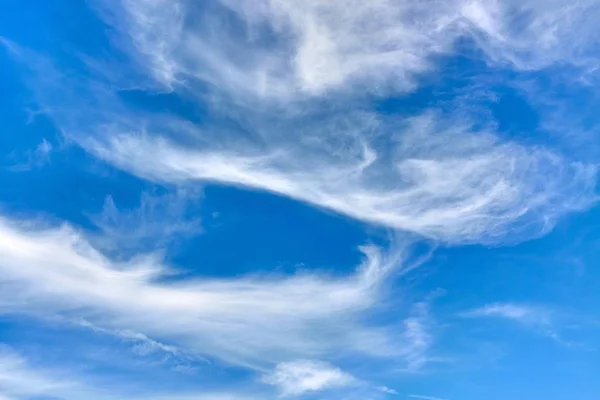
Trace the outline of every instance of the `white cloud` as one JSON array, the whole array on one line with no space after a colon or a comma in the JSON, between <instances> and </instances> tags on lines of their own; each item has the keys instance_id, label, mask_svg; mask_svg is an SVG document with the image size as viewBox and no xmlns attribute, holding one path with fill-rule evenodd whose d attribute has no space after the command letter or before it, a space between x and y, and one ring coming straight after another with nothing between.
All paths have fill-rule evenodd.
<instances>
[{"instance_id":1,"label":"white cloud","mask_svg":"<svg viewBox=\"0 0 600 400\"><path fill-rule=\"evenodd\" d=\"M352 102L359 93L405 93L417 87L419 74L435 69L434 56L451 53L457 38L472 38L490 61L520 69L541 68L562 62L584 67L597 61L588 51L596 45L597 2L438 0L417 1L277 0L194 2L159 0L123 0L102 8L103 15L117 28L123 49L163 87L198 101L199 86L206 90L212 118L233 121L244 129L207 126L201 130L172 116L143 115L120 102L112 87L81 79L74 82L54 78L51 68L42 67L44 82L36 87L41 102L66 134L94 154L141 177L168 183L207 181L268 191L371 223L454 244L475 242L498 243L524 240L547 232L563 214L589 206L595 199L596 167L579 164L543 148L498 139L491 128L478 128L461 118L428 112L401 120L393 120ZM118 332L164 350L174 346L260 371L274 371L264 379L291 395L349 383L351 375L327 364L305 360L328 359L332 353L346 352L363 357L401 358L408 371L423 367L433 340L426 307L418 304L412 315L397 326L371 326L360 319L379 301L381 281L404 261L404 252L394 249L388 257L372 247L365 247L365 261L353 275L342 277L315 273L293 276L253 276L223 279L162 280L165 274L173 272L154 255L125 262L114 261L70 227L50 228L0 219L0 274L8 283L0 294L2 309L38 315L56 314L86 319L107 332ZM98 224L108 235L136 238L166 226L147 224L153 208L122 214L110 199ZM470 316L501 316L552 334L551 324L535 310L498 303L472 312ZM212 97L230 99L233 107L224 111ZM123 219L130 221L133 230L123 229ZM426 400L440 400L431 397L411 395ZM222 22L238 20L234 27ZM17 47L1 39L13 51Z\"/></svg>"},{"instance_id":2,"label":"white cloud","mask_svg":"<svg viewBox=\"0 0 600 400\"><path fill-rule=\"evenodd\" d=\"M386 256L373 247L363 247L366 258L355 274L345 277L334 277L316 273L291 276L253 276L225 279L200 278L180 280L171 278L169 283L160 280L169 270L153 257L138 258L127 262L113 262L90 246L83 236L68 227L48 228L1 219L0 271L5 282L0 300L3 310L38 315L57 315L69 318L84 319L96 326L118 332L130 331L142 333L148 338L181 348L193 354L215 358L238 365L262 370L278 363L299 359L318 359L342 352L366 358L388 357L400 362L413 353L404 349L407 344L396 339L404 329L392 326L371 326L360 321L361 317L380 299L379 287L391 271L400 272L406 255L403 249L397 249Z\"/></svg>"},{"instance_id":3,"label":"white cloud","mask_svg":"<svg viewBox=\"0 0 600 400\"><path fill-rule=\"evenodd\" d=\"M493 303L461 314L466 317L498 317L510 319L525 323L529 323L547 321L551 314L550 311L543 308L524 305L511 303Z\"/></svg>"},{"instance_id":4,"label":"white cloud","mask_svg":"<svg viewBox=\"0 0 600 400\"><path fill-rule=\"evenodd\" d=\"M403 335L403 342L408 343L404 348L404 352L406 360L406 370L410 371L414 371L418 370L426 364L429 360L428 352L433 342L433 336L430 330L431 318L429 315L429 306L425 303L418 303L413 308L412 316L404 321L405 329Z\"/></svg>"},{"instance_id":5,"label":"white cloud","mask_svg":"<svg viewBox=\"0 0 600 400\"><path fill-rule=\"evenodd\" d=\"M420 395L412 394L407 397L423 400L449 400L443 398L430 396L426 396Z\"/></svg>"},{"instance_id":6,"label":"white cloud","mask_svg":"<svg viewBox=\"0 0 600 400\"><path fill-rule=\"evenodd\" d=\"M175 346L162 343L152 339L141 333L128 330L111 330L96 326L85 320L73 321L66 320L65 323L74 323L79 326L89 329L96 333L113 336L132 344L132 353L141 357L149 357L157 354L161 356L160 364L170 364L172 370L184 373L190 373L195 371L195 367L191 363L199 362L206 363L207 360L195 356Z\"/></svg>"},{"instance_id":7,"label":"white cloud","mask_svg":"<svg viewBox=\"0 0 600 400\"><path fill-rule=\"evenodd\" d=\"M44 138L36 147L35 150L29 150L21 154L12 153L10 158L14 159L15 163L7 168L12 172L21 172L26 171L43 166L49 162L52 151L55 150L54 146Z\"/></svg>"},{"instance_id":8,"label":"white cloud","mask_svg":"<svg viewBox=\"0 0 600 400\"><path fill-rule=\"evenodd\" d=\"M184 1L150 0L123 0L105 5L103 15L121 32L123 45L137 62L148 67L155 79L169 89L198 79L230 94L263 98L291 99L338 90L368 89L372 91L409 90L415 86L418 74L433 69L432 58L437 55L451 53L458 38L471 38L493 63L509 64L518 69L542 68L557 63L592 66L598 63L594 18L600 14L600 8L595 0L505 1L492 0L408 1L376 0L367 2L354 0L279 0L207 1L200 5ZM240 26L232 29L231 21L236 21Z\"/></svg>"},{"instance_id":9,"label":"white cloud","mask_svg":"<svg viewBox=\"0 0 600 400\"><path fill-rule=\"evenodd\" d=\"M262 382L279 387L284 396L296 396L308 392L342 387L354 384L356 382L355 378L336 367L324 362L307 360L296 360L278 364L274 370L262 378Z\"/></svg>"},{"instance_id":10,"label":"white cloud","mask_svg":"<svg viewBox=\"0 0 600 400\"><path fill-rule=\"evenodd\" d=\"M556 322L556 315L553 310L543 307L509 303L492 303L479 308L462 313L461 316L468 318L475 318L490 317L501 318L514 321L526 328L531 329L562 344L571 345L562 339L557 331Z\"/></svg>"},{"instance_id":11,"label":"white cloud","mask_svg":"<svg viewBox=\"0 0 600 400\"><path fill-rule=\"evenodd\" d=\"M211 1L199 6L181 1L123 0L122 6L103 13L120 31L141 58L146 60L151 72L158 81L170 88L174 83L198 79L230 92L234 91L261 97L291 98L305 94L319 94L327 90L345 85L348 80L371 81L366 85L372 89L390 84L402 91L412 87L413 75L428 68L427 56L444 50L452 39L442 31L459 15L444 1L435 1L435 6L421 5L417 2L394 2L379 0L366 3L354 0L310 1L300 2L280 0L266 1ZM241 29L228 29L224 22L238 17ZM193 19L196 23L185 23Z\"/></svg>"},{"instance_id":12,"label":"white cloud","mask_svg":"<svg viewBox=\"0 0 600 400\"><path fill-rule=\"evenodd\" d=\"M140 198L139 205L133 208L127 208L117 207L112 196L107 196L101 213L89 215L91 222L100 230L100 234L93 238L94 244L105 250L129 253L141 250L151 249L155 250L167 245L171 240L195 234L201 231L201 222L199 218L190 215L190 204L199 201L199 195L196 191L185 188L180 188L162 194L158 193L143 192Z\"/></svg>"},{"instance_id":13,"label":"white cloud","mask_svg":"<svg viewBox=\"0 0 600 400\"><path fill-rule=\"evenodd\" d=\"M394 389L389 388L385 386L383 386L379 388L379 390L387 394L394 395L399 395L399 392Z\"/></svg>"},{"instance_id":14,"label":"white cloud","mask_svg":"<svg viewBox=\"0 0 600 400\"><path fill-rule=\"evenodd\" d=\"M508 62L518 69L537 69L559 64L571 64L585 69L594 68L598 62L599 43L594 33L594 25L591 21L600 14L600 5L595 0L578 0L569 2L562 0L532 0L521 2L515 0L505 1L492 0L492 1L473 0L466 1L463 10L465 16L478 30L474 37L480 47L485 51L492 61Z\"/></svg>"},{"instance_id":15,"label":"white cloud","mask_svg":"<svg viewBox=\"0 0 600 400\"><path fill-rule=\"evenodd\" d=\"M112 38L115 43L119 43L124 51L131 57L135 64L133 71L137 68L148 69L151 74L150 79L141 79L139 74L135 74L137 79L147 84L151 81L156 81L167 89L172 89L172 85L177 83L178 66L174 49L181 36L185 17L183 3L178 0L171 1L157 0L93 0L89 3L99 15L116 28L118 34ZM112 78L130 77L131 70L125 67L126 73L114 71L106 67L105 63L86 57L85 62L96 71L101 71ZM120 36L127 37L127 41L119 40Z\"/></svg>"},{"instance_id":16,"label":"white cloud","mask_svg":"<svg viewBox=\"0 0 600 400\"><path fill-rule=\"evenodd\" d=\"M294 121L278 125L281 132L262 124L255 129L261 141L252 142L232 138L218 131L204 131L196 133L203 141L195 147L183 147L168 138L176 132L157 122L151 133L132 133L133 125L113 126L98 133L99 140L81 138L81 144L94 154L140 176L162 182L211 181L265 190L335 211L365 221L451 243L518 241L546 233L564 213L588 207L594 200L595 167L570 162L547 150L499 140L489 131L473 131L465 121L440 122L435 114L427 114L399 122L363 113L355 115L333 115L324 120L313 121L304 114L305 123ZM248 123L247 130L252 131L253 125Z\"/></svg>"},{"instance_id":17,"label":"white cloud","mask_svg":"<svg viewBox=\"0 0 600 400\"><path fill-rule=\"evenodd\" d=\"M253 101L251 110L235 105L247 95L235 90L233 104L210 110L212 119L200 128L182 117L141 113L122 103L112 90L93 82L71 82L45 65L43 75L52 82L36 85L45 103L60 103L61 107L44 107L56 111L53 116L66 135L95 155L139 176L161 182L214 182L263 190L301 201L371 223L453 244L517 242L546 234L564 214L587 208L595 201L596 167L575 162L547 149L499 139L492 128L471 123L458 111L452 116L429 110L415 116L398 118L369 111L369 107L337 98L332 104L308 101L282 107L267 102ZM326 36L331 29L340 37L349 29L361 36L365 26L379 26L377 18L388 18L392 6L412 19L426 18L429 12L447 12L446 6L436 7L415 2L390 3L383 0L356 7L346 1L290 3L283 1L261 2L256 16L243 2L229 5L248 21L248 36L266 21L273 26L270 35L281 34L278 21L317 20L308 24L332 24L322 18L335 20L344 26L323 28ZM218 15L226 11L216 6L209 14L172 5L165 13L156 12L161 1L126 1L131 17L117 19L119 26L135 23L130 29L147 29L167 23L171 13ZM483 21L479 3L471 1L464 3L469 18ZM169 48L171 40L181 46L186 40L172 40L169 32L161 45ZM347 19L334 18L337 7L351 14ZM229 73L231 69L219 60L214 70ZM201 47L192 50L199 58L211 53ZM226 56L247 60L241 49ZM228 85L215 83L215 90L225 93ZM194 102L199 99L182 90L181 96ZM154 36L146 32L153 41L161 38L161 27ZM492 21L480 22L485 29L492 30ZM57 86L63 88L59 100L53 93ZM139 46L156 46L144 39ZM220 40L225 36L214 33L211 38ZM224 48L210 42L213 51ZM190 75L187 82L203 80ZM233 88L241 87L236 81L229 81ZM293 41L305 34L301 28ZM392 30L392 23L381 23ZM207 105L197 102L198 110ZM210 29L225 29L221 24ZM364 66L364 71L378 72ZM194 29L177 18L188 29ZM160 46L156 54L164 54ZM155 54L146 49L143 54Z\"/></svg>"},{"instance_id":18,"label":"white cloud","mask_svg":"<svg viewBox=\"0 0 600 400\"><path fill-rule=\"evenodd\" d=\"M11 348L0 345L0 400L25 400L44 397L63 400L78 400L82 399L99 400L108 400L118 398L126 398L140 400L250 400L248 396L232 391L228 393L224 392L182 393L172 392L165 394L157 394L157 390L140 393L141 391L131 392L130 382L124 385L119 381L111 381L110 389L92 384L92 380L77 371L57 368L49 369L34 365ZM68 380L63 378L69 376Z\"/></svg>"},{"instance_id":19,"label":"white cloud","mask_svg":"<svg viewBox=\"0 0 600 400\"><path fill-rule=\"evenodd\" d=\"M55 376L51 376L51 372L37 371L29 367L25 359L20 356L10 348L4 346L0 346L0 397L5 396L9 399L23 399L35 396L47 395L51 393L59 393L75 389L76 383L64 381Z\"/></svg>"}]
</instances>

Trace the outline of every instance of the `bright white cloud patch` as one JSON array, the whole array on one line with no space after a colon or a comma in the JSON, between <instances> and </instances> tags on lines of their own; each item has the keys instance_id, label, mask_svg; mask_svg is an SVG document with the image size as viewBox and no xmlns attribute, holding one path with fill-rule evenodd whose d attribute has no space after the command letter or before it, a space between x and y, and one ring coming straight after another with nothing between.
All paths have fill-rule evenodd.
<instances>
[{"instance_id":1,"label":"bright white cloud patch","mask_svg":"<svg viewBox=\"0 0 600 400\"><path fill-rule=\"evenodd\" d=\"M279 387L283 395L290 396L300 395L306 392L317 391L350 385L354 383L355 379L350 375L335 367L323 362L306 360L295 360L297 361L286 362L278 364L273 372L263 377L263 382Z\"/></svg>"}]
</instances>

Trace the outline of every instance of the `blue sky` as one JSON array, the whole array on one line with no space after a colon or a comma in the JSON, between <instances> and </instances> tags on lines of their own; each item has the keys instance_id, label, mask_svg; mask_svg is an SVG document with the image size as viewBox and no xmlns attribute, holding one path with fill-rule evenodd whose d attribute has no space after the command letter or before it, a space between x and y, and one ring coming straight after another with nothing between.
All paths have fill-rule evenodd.
<instances>
[{"instance_id":1,"label":"blue sky","mask_svg":"<svg viewBox=\"0 0 600 400\"><path fill-rule=\"evenodd\" d=\"M600 370L600 273L596 251L600 238L596 185L600 152L597 115L600 47L596 34L600 3L593 0L425 0L234 0L99 0L79 1L5 0L0 10L0 400L134 399L139 400L367 400L400 399L413 400L598 399L600 390L596 371Z\"/></svg>"}]
</instances>

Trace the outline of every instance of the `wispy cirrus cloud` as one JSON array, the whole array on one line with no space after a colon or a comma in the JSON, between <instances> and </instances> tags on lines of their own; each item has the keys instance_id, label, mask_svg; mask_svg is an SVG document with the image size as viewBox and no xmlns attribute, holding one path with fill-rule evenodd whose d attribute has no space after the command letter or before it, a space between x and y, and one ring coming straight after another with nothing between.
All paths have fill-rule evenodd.
<instances>
[{"instance_id":1,"label":"wispy cirrus cloud","mask_svg":"<svg viewBox=\"0 0 600 400\"><path fill-rule=\"evenodd\" d=\"M448 399L437 397L420 395L412 394L411 393L408 397L416 399L425 400L448 400Z\"/></svg>"},{"instance_id":2,"label":"wispy cirrus cloud","mask_svg":"<svg viewBox=\"0 0 600 400\"><path fill-rule=\"evenodd\" d=\"M461 45L475 46L486 65L520 71L567 64L577 74L595 64L594 16L600 14L593 2L439 1L286 1L215 1L118 0L94 2L113 30L113 38L132 63L96 64L80 75L67 74L50 62L33 65L36 97L67 138L92 154L139 177L166 184L193 184L215 183L265 191L332 211L381 227L448 244L481 243L502 244L522 241L545 234L566 214L584 209L595 202L596 167L526 140L501 138L492 120L485 124L462 109L444 113L428 103L411 114L388 115L371 103L382 94L408 96L419 87L421 77L435 71L438 57L457 55ZM155 254L118 262L103 251L107 248L69 227L47 227L0 218L0 273L8 280L0 296L2 307L12 312L82 318L103 330L165 349L178 348L249 369L285 394L298 395L350 384L353 372L337 361L349 355L366 360L393 360L398 370L417 371L430 361L429 353L433 339L427 305L418 304L398 321L377 324L366 322L372 309L382 302L381 287L391 271L402 269L406 249L383 251L365 246L364 263L346 277L313 272L299 275L180 279ZM171 211L144 199L139 211L124 212L108 197L103 214L95 222L107 236L123 246L123 239L145 240L158 230L168 235L189 228L158 219ZM179 111L145 112L140 105L125 101L123 87L149 97L159 94L191 103L194 112L208 115L201 122ZM512 305L492 305L471 312L469 317L500 316L551 334L550 325L534 311ZM31 66L41 60L8 41L1 42ZM225 393L213 398L238 398ZM424 400L441 400L425 396L411 395ZM180 217L180 207L171 216Z\"/></svg>"},{"instance_id":3,"label":"wispy cirrus cloud","mask_svg":"<svg viewBox=\"0 0 600 400\"><path fill-rule=\"evenodd\" d=\"M399 395L399 393L397 390L390 388L386 386L383 386L378 389L384 393L391 395Z\"/></svg>"},{"instance_id":4,"label":"wispy cirrus cloud","mask_svg":"<svg viewBox=\"0 0 600 400\"><path fill-rule=\"evenodd\" d=\"M498 138L493 123L482 124L470 119L468 113L451 115L430 109L408 116L382 115L359 98L344 100L326 90L321 96L283 107L256 100L251 110L234 102L222 107L189 93L194 85L211 78L191 73L186 75L187 88L172 88L172 95L192 101L200 110L209 108L211 115L207 123L198 125L178 113L149 114L126 104L114 90L89 79L74 80L57 72L49 83L38 82L41 101L61 104L52 115L68 137L91 153L136 175L162 183L213 182L262 190L298 200L374 224L453 244L518 242L547 233L564 214L586 208L595 202L596 168L542 147ZM413 18L426 18L438 8L408 2L393 6L384 1L361 7L348 7L344 1L330 3L310 2L302 6L285 2L263 2L256 16L242 4L226 5L248 21L248 28L281 18L269 32L275 37L292 24L308 19L320 38L331 31L355 31L361 36L363 24L378 26L378 18L389 15L390 8ZM172 40L170 34L161 34L173 12L181 26L174 35L188 35L196 41L198 34L186 32L185 20L200 10L179 2L160 13L155 2L129 1L112 10L114 21L125 35L133 35L142 55L167 57L163 47L174 41L180 46L186 39ZM347 19L321 20L336 11L336 6L350 14ZM222 4L201 15L217 16L224 12ZM48 85L64 89L61 99L52 96ZM292 38L293 48L304 42L295 35L282 35L283 39ZM201 46L187 49L199 57L207 56ZM212 90L223 94L228 85L216 83ZM218 71L232 71L220 59ZM43 76L53 75L46 61ZM320 30L318 25L344 24ZM245 95L238 90L234 97L241 100ZM480 3L468 2L463 7L474 7ZM88 105L83 112L79 112L81 102ZM340 81L353 80L351 73ZM370 40L389 36L376 34ZM365 57L376 64L377 57ZM214 52L223 47L210 45ZM153 42L165 36L160 45ZM232 87L244 87L232 81ZM360 70L372 71L364 65ZM227 29L217 24L214 28Z\"/></svg>"},{"instance_id":5,"label":"wispy cirrus cloud","mask_svg":"<svg viewBox=\"0 0 600 400\"><path fill-rule=\"evenodd\" d=\"M144 357L151 358L160 364L167 365L174 371L185 373L193 373L196 369L197 363L208 363L206 360L191 353L175 346L162 343L152 339L141 333L129 330L112 330L103 328L95 325L85 320L74 321L66 320L66 324L72 324L83 327L90 330L95 333L111 336L121 339L123 342L131 344L132 353L140 357Z\"/></svg>"},{"instance_id":6,"label":"wispy cirrus cloud","mask_svg":"<svg viewBox=\"0 0 600 400\"><path fill-rule=\"evenodd\" d=\"M507 1L465 1L464 13L478 31L474 37L477 43L493 61L508 62L517 69L531 70L543 68L554 65L569 64L583 68L583 73L597 65L599 44L593 33L593 29L588 17L600 13L600 7L595 0L580 0L572 2L557 0L546 1L532 0L527 2Z\"/></svg>"},{"instance_id":7,"label":"wispy cirrus cloud","mask_svg":"<svg viewBox=\"0 0 600 400\"><path fill-rule=\"evenodd\" d=\"M493 303L461 314L466 317L498 317L516 320L517 321L538 321L547 319L549 312L543 308L538 308L530 306L511 303Z\"/></svg>"},{"instance_id":8,"label":"wispy cirrus cloud","mask_svg":"<svg viewBox=\"0 0 600 400\"><path fill-rule=\"evenodd\" d=\"M352 385L356 383L356 379L338 368L323 362L307 360L295 360L278 364L273 371L263 377L262 381L268 384L273 385L279 388L283 396L295 396L310 392L318 391Z\"/></svg>"},{"instance_id":9,"label":"wispy cirrus cloud","mask_svg":"<svg viewBox=\"0 0 600 400\"><path fill-rule=\"evenodd\" d=\"M404 325L405 329L403 335L404 342L408 344L404 347L404 351L407 362L405 371L418 371L431 360L429 351L435 339L431 325L433 320L429 312L429 304L423 302L415 304L410 317L404 320Z\"/></svg>"},{"instance_id":10,"label":"wispy cirrus cloud","mask_svg":"<svg viewBox=\"0 0 600 400\"><path fill-rule=\"evenodd\" d=\"M159 82L170 88L179 81L197 79L236 94L287 99L306 94L318 94L345 84L348 79L381 80L378 84L391 83L403 90L411 86L411 75L427 68L426 56L443 46L435 38L442 39L442 34L429 39L417 24L425 24L433 32L441 30L446 22L442 11L430 16L415 3L407 2L392 4L386 0L365 4L354 1L312 1L300 3L288 1L233 2L227 1L211 1L200 5L184 1L127 1L120 2L119 8L110 7L109 20L122 34L123 43L135 49L134 58L150 61L150 71ZM243 29L229 29L223 22L235 18ZM190 25L188 19L197 19L203 23ZM410 17L416 15L422 17L413 23Z\"/></svg>"},{"instance_id":11,"label":"wispy cirrus cloud","mask_svg":"<svg viewBox=\"0 0 600 400\"><path fill-rule=\"evenodd\" d=\"M511 303L492 303L476 309L461 313L461 316L468 318L499 318L513 321L526 328L537 332L561 343L568 344L562 340L558 331L555 311L549 308L545 307Z\"/></svg>"},{"instance_id":12,"label":"wispy cirrus cloud","mask_svg":"<svg viewBox=\"0 0 600 400\"><path fill-rule=\"evenodd\" d=\"M0 345L0 400L26 400L34 398L50 398L60 400L76 400L84 398L94 400L107 400L117 398L129 398L139 400L164 400L168 399L181 400L248 400L245 394L233 390L229 393L225 392L216 392L212 393L205 391L201 393L172 392L163 394L150 391L133 390L129 384L118 381L113 381L109 389L96 384L92 378L79 371L65 369L56 367L52 368L37 366L11 348Z\"/></svg>"},{"instance_id":13,"label":"wispy cirrus cloud","mask_svg":"<svg viewBox=\"0 0 600 400\"><path fill-rule=\"evenodd\" d=\"M396 125L368 114L362 117L336 117L310 129L288 126L285 137L276 132L263 131L259 148L235 141L190 149L180 146L159 129L155 137L133 133L125 127L112 129L106 140L83 139L82 145L94 154L138 175L161 182L210 181L265 190L380 225L451 243L517 241L547 233L564 213L588 207L594 201L595 167L570 162L544 148L531 148L497 139L492 132L473 132L468 124L460 122L450 126L437 120L436 114L425 114ZM207 132L205 137L214 137L218 143L218 135Z\"/></svg>"},{"instance_id":14,"label":"wispy cirrus cloud","mask_svg":"<svg viewBox=\"0 0 600 400\"><path fill-rule=\"evenodd\" d=\"M198 278L163 282L162 278L169 270L156 259L151 257L133 259L129 262L114 262L93 248L81 234L65 226L60 228L42 228L3 219L0 228L4 239L0 245L0 270L6 282L2 295L3 310L38 315L55 315L83 319L103 329L138 332L146 337L175 345L192 353L261 371L282 362L306 358L329 358L341 351L367 358L384 357L411 363L413 351L406 351L414 337L414 325L407 326L407 342L391 339L404 331L397 320L390 325L373 326L359 321L379 299L379 288L383 279L393 271L401 271L406 253L400 248L386 255L371 247L364 247L365 260L354 275L346 277L331 277L321 274L306 274L294 276L254 276L226 279ZM417 343L419 353L427 350Z\"/></svg>"},{"instance_id":15,"label":"wispy cirrus cloud","mask_svg":"<svg viewBox=\"0 0 600 400\"><path fill-rule=\"evenodd\" d=\"M217 0L198 4L186 1L124 0L98 3L107 19L120 32L123 45L137 62L143 61L157 81L169 88L197 79L234 94L288 99L306 95L322 94L330 90L366 88L375 91L403 91L415 88L418 74L435 68L432 58L437 55L451 53L458 39L471 39L484 53L490 62L509 65L518 69L532 69L562 63L591 67L597 62L597 44L590 15L599 15L600 9L594 0L582 0L566 3L560 0L546 1L531 0L526 2L465 0L442 1L430 0L423 2L379 0L367 3L353 0L312 0L299 3L288 0L241 1ZM234 19L239 29L225 22Z\"/></svg>"},{"instance_id":16,"label":"wispy cirrus cloud","mask_svg":"<svg viewBox=\"0 0 600 400\"><path fill-rule=\"evenodd\" d=\"M0 398L5 395L7 399L22 399L51 394L52 393L57 394L76 389L76 383L59 379L50 372L37 371L29 366L26 360L9 347L4 346L0 346Z\"/></svg>"},{"instance_id":17,"label":"wispy cirrus cloud","mask_svg":"<svg viewBox=\"0 0 600 400\"><path fill-rule=\"evenodd\" d=\"M146 249L158 250L174 240L201 233L201 222L199 217L192 215L191 205L200 201L199 191L191 188L176 188L162 193L145 192L141 194L139 203L132 208L126 208L118 206L112 196L106 196L101 213L92 214L88 217L100 232L93 239L95 245L107 251L129 254Z\"/></svg>"},{"instance_id":18,"label":"wispy cirrus cloud","mask_svg":"<svg viewBox=\"0 0 600 400\"><path fill-rule=\"evenodd\" d=\"M43 138L41 142L36 146L34 150L30 150L19 156L13 153L10 157L14 159L15 163L9 166L7 169L12 172L23 172L28 171L34 168L42 166L49 162L51 153L54 149L53 145L44 138Z\"/></svg>"}]
</instances>

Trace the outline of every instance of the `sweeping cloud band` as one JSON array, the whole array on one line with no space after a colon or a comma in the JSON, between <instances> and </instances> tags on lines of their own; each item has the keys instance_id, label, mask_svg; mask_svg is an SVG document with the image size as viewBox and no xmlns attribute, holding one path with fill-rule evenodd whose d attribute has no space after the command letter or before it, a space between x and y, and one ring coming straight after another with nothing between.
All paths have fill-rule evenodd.
<instances>
[{"instance_id":1,"label":"sweeping cloud band","mask_svg":"<svg viewBox=\"0 0 600 400\"><path fill-rule=\"evenodd\" d=\"M398 397L435 400L512 398L511 386L526 398L560 400L565 386L580 387L583 400L598 388L581 372L560 380L550 365L595 366L585 352L597 345L593 313L599 302L591 251L596 243L595 210L598 161L596 99L600 48L596 32L600 9L598 0L421 0L91 0L78 4L32 0L33 7L7 4L0 16L4 99L0 168L0 400L52 399L229 400L282 398L360 400ZM523 380L522 364L548 380L545 387Z\"/></svg>"}]
</instances>

